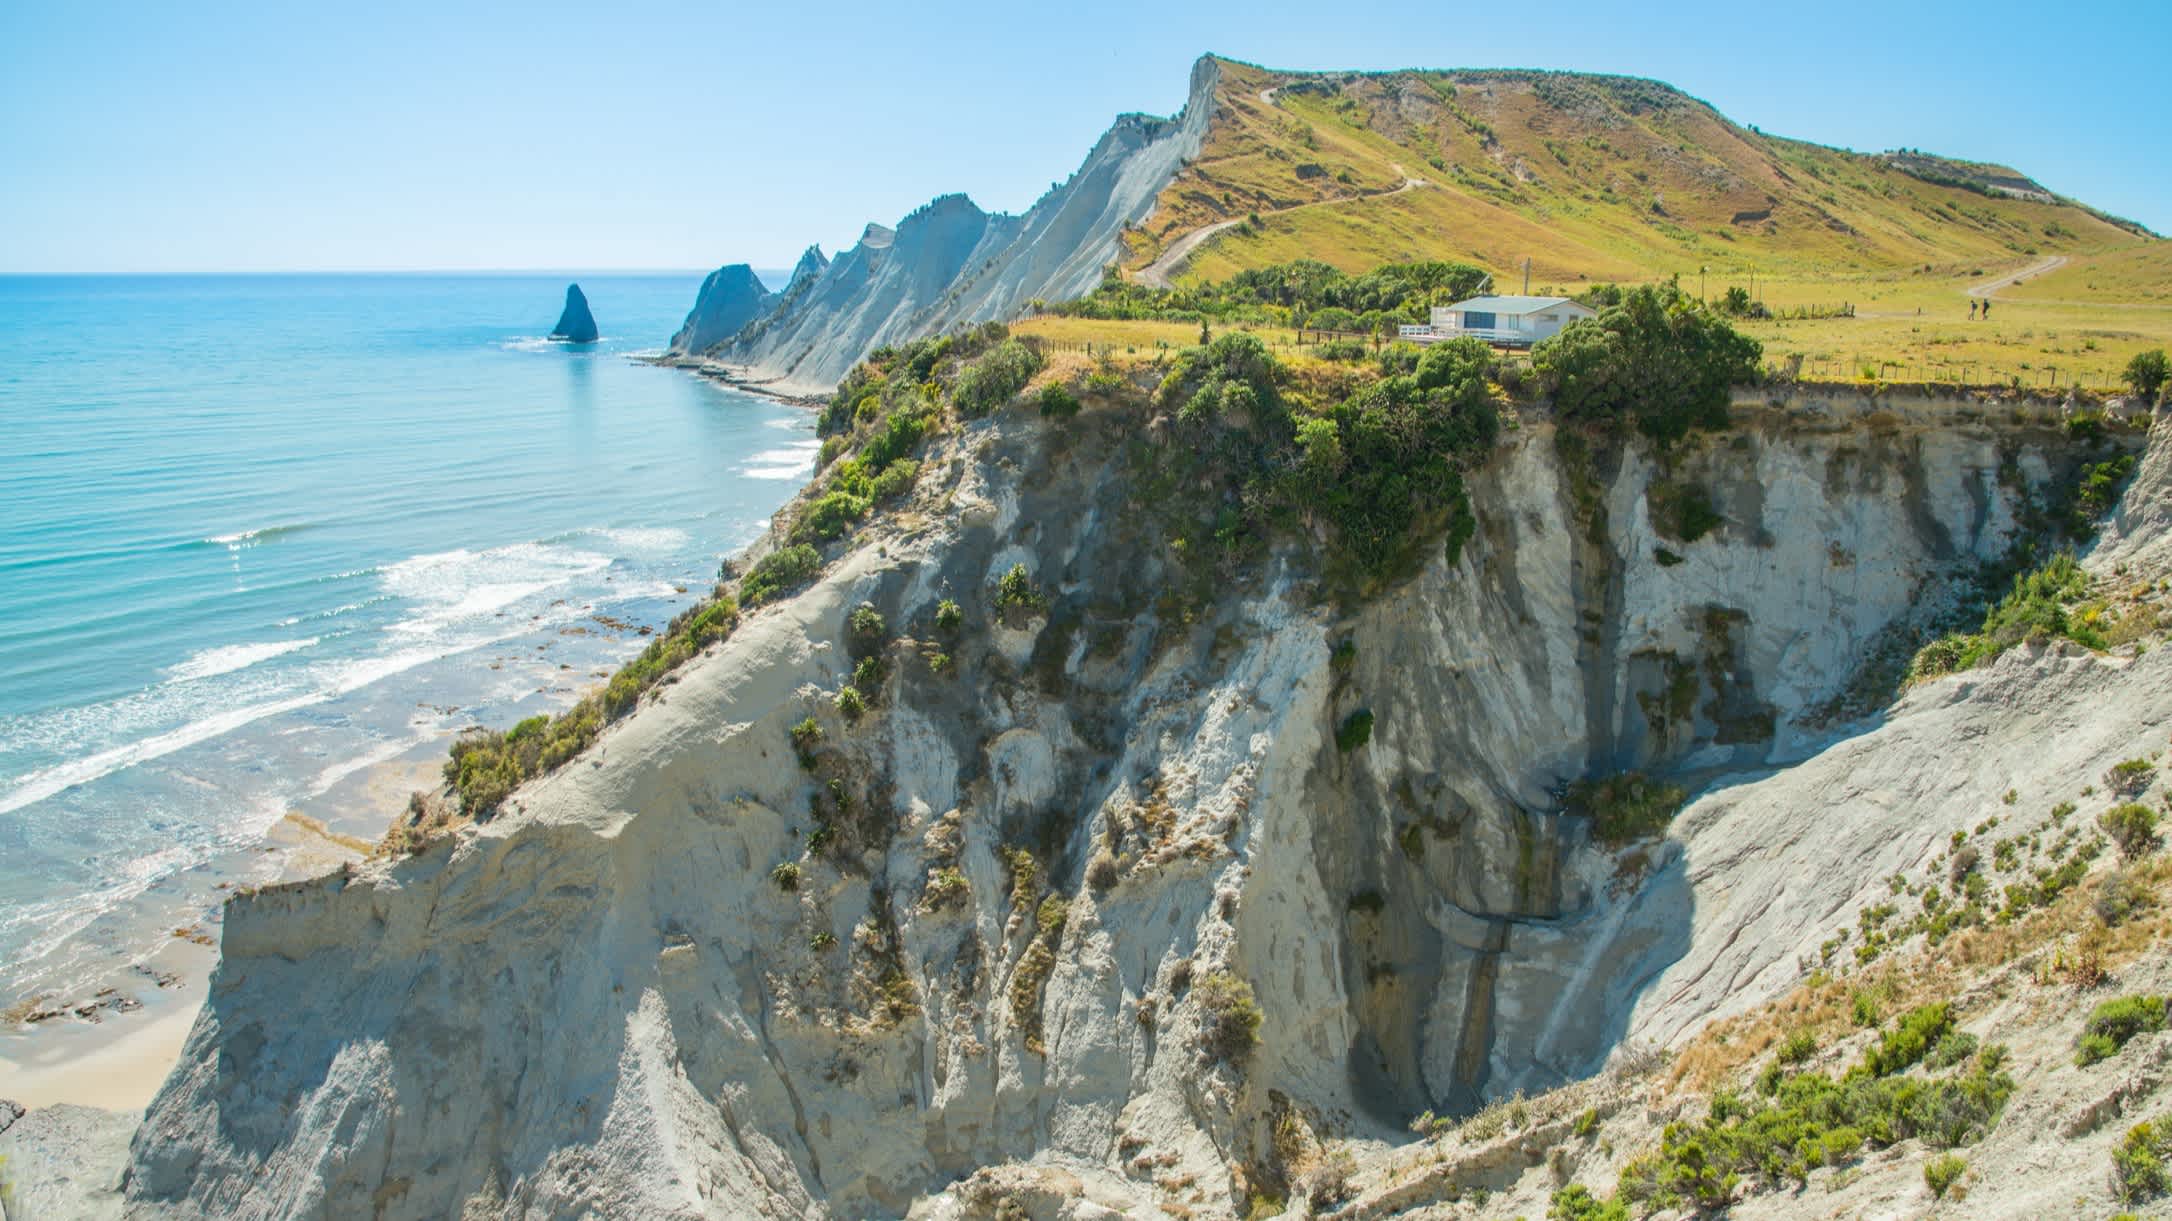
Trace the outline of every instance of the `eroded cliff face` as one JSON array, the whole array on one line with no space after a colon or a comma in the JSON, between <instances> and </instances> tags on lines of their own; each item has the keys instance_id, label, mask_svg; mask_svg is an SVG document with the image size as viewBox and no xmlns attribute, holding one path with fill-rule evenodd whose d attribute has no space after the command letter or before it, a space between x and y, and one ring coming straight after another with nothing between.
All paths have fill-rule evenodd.
<instances>
[{"instance_id":1,"label":"eroded cliff face","mask_svg":"<svg viewBox=\"0 0 2172 1221\"><path fill-rule=\"evenodd\" d=\"M891 227L870 224L861 241L815 272L804 291L789 290L742 318L737 311L696 307L670 349L675 357L714 359L740 376L789 393L825 393L877 346L939 333L962 324L1017 317L1036 298L1054 302L1086 295L1118 255L1121 232L1149 214L1159 193L1200 149L1213 113L1219 66L1210 56L1194 64L1186 106L1173 118L1121 115L1068 180L1055 186L1022 215L988 214L963 195L943 195ZM705 313L738 323L731 328L694 325Z\"/></svg>"},{"instance_id":2,"label":"eroded cliff face","mask_svg":"<svg viewBox=\"0 0 2172 1221\"><path fill-rule=\"evenodd\" d=\"M1531 417L1469 481L1478 535L1395 591L1351 612L1322 600L1303 547L1216 577L1213 599L1184 598L1185 560L1158 536L1129 472L1130 416L1093 409L1063 425L1007 413L940 438L909 505L868 530L815 587L751 619L567 767L518 793L498 820L413 858L235 900L205 1015L136 1139L127 1193L141 1215L984 1216L1006 1199L1038 1216L1182 1207L1225 1216L1277 1174L1274 1130L1293 1114L1314 1132L1391 1138L1417 1110L1455 1111L1592 1072L1629 1038L1667 1041L1794 982L1799 951L1907 850L1906 810L1865 803L1828 830L1759 837L1770 803L1697 814L1696 837L1602 852L1559 806L1566 781L1634 766L1733 784L1805 758L1887 630L1955 574L2005 552L2032 497L2071 481L2079 454L2053 419L2001 406L1847 398L1738 403L1737 426L1663 462L1639 445L1578 443ZM1264 1015L1256 1046L1235 1065L1215 1057L1207 995L1228 976L1249 985ZM1692 542L1664 536L1652 508L1688 484L1704 489L1723 521ZM870 653L888 673L864 718L847 723L831 698ZM997 609L991 588L1022 564L1044 601ZM872 640L847 620L865 602L886 624ZM954 631L936 621L945 597L965 612ZM1365 710L1369 740L1336 737Z\"/></svg>"}]
</instances>

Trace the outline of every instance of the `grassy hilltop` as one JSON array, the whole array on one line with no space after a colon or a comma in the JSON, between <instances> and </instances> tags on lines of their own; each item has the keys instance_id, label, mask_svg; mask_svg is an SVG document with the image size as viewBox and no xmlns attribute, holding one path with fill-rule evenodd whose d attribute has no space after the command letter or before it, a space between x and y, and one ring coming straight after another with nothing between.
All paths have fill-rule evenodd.
<instances>
[{"instance_id":1,"label":"grassy hilltop","mask_svg":"<svg viewBox=\"0 0 2172 1221\"><path fill-rule=\"evenodd\" d=\"M1528 258L1532 291L1576 294L1595 282L1645 282L1675 276L1693 293L1743 285L1774 311L1853 309L1855 317L1751 323L1776 363L1797 355L1827 376L2042 383L2112 379L2131 353L2172 341L2172 250L2146 230L2050 192L2015 169L1908 150L1868 155L1758 133L1664 83L1626 77L1504 69L1294 74L1223 60L1215 117L1201 152L1163 191L1149 220L1125 234L1124 271L1135 278L1196 284L1295 259L1318 259L1353 274L1390 262L1443 259L1487 267L1505 291L1519 291ZM1988 324L1968 318L1969 289L1987 290L1998 304ZM1061 338L1092 338L1091 330L1066 319ZM2000 284L2008 274L2040 270L2017 284Z\"/></svg>"}]
</instances>

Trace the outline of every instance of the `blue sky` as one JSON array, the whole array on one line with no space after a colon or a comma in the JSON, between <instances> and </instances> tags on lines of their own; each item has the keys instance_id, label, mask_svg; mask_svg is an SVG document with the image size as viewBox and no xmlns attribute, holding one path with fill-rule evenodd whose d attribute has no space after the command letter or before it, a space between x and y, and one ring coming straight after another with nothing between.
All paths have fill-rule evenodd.
<instances>
[{"instance_id":1,"label":"blue sky","mask_svg":"<svg viewBox=\"0 0 2172 1221\"><path fill-rule=\"evenodd\" d=\"M1202 51L1291 68L1528 66L1617 72L1663 79L1766 131L1869 151L1900 146L2010 163L2056 190L2164 231L2172 230L2172 112L2162 98L2172 4L1877 3L1530 3L1479 8L1453 4L948 4L412 4L62 3L4 0L0 23L0 271L378 268L702 268L733 260L787 266L810 241L834 252L871 220L890 222L939 193L963 190L987 207L1016 211L1070 172L1117 112L1178 108L1190 64Z\"/></svg>"}]
</instances>

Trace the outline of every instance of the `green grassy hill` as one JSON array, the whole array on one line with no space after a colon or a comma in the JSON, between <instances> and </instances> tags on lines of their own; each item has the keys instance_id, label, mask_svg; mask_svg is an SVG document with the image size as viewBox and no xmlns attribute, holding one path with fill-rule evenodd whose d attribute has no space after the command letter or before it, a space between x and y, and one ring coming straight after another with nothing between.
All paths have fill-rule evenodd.
<instances>
[{"instance_id":1,"label":"green grassy hill","mask_svg":"<svg viewBox=\"0 0 2172 1221\"><path fill-rule=\"evenodd\" d=\"M1439 257L1475 262L1503 276L1530 259L1534 287L1752 269L1784 279L1894 272L1951 276L2041 255L2102 253L2151 242L2145 232L2048 193L2015 170L1909 152L1869 156L1766 135L1734 124L1705 104L1664 84L1635 78L1531 71L1408 71L1378 74L1277 72L1224 60L1217 115L1201 155L1164 190L1148 223L1129 234L1127 267L1145 267L1181 236L1218 221L1241 221L1200 246L1176 271L1185 278L1218 279L1245 268L1310 256L1354 272L1388 261Z\"/></svg>"}]
</instances>

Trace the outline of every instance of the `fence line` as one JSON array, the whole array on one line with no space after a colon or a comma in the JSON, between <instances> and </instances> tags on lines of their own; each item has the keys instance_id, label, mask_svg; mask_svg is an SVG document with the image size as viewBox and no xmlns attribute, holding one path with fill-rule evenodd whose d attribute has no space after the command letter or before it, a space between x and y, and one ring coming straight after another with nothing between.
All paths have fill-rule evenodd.
<instances>
[{"instance_id":1,"label":"fence line","mask_svg":"<svg viewBox=\"0 0 2172 1221\"><path fill-rule=\"evenodd\" d=\"M2083 367L2067 365L2020 366L1980 361L1904 361L1862 356L1817 358L1790 358L1765 364L1766 379L1834 383L1942 385L1974 389L2073 390L2105 394L2124 393L2127 389L2123 373L2118 367ZM1188 345L1160 341L1128 343L1062 340L1030 335L1020 337L1040 353L1073 352L1092 358L1143 355L1163 360ZM1377 350L1386 344L1371 333L1306 330L1289 337L1261 338L1272 351L1286 353L1331 342L1360 341ZM1500 350L1500 359L1528 370L1532 364L1527 350Z\"/></svg>"}]
</instances>

